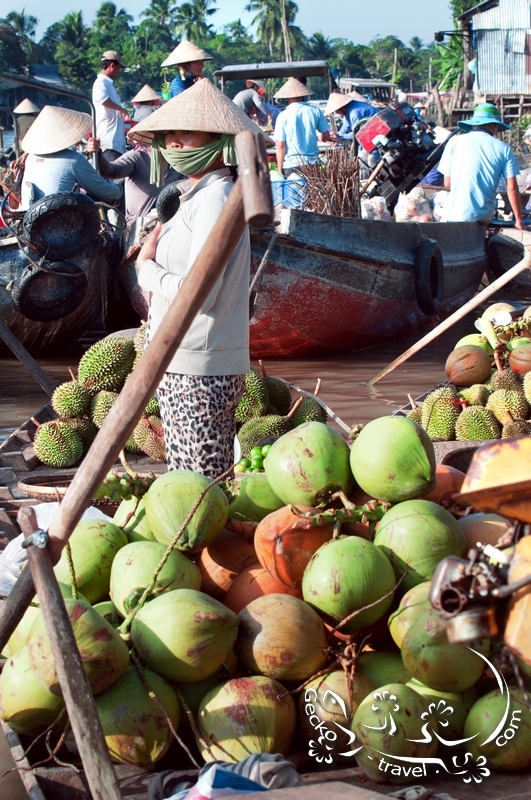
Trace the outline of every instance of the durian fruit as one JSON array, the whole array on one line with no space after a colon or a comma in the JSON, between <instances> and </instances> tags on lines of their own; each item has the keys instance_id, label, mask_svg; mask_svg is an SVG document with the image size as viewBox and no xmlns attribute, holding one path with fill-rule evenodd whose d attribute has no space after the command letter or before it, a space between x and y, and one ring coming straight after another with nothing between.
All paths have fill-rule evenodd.
<instances>
[{"instance_id":1,"label":"durian fruit","mask_svg":"<svg viewBox=\"0 0 531 800\"><path fill-rule=\"evenodd\" d=\"M521 419L525 419L529 411L529 406L522 391L499 389L492 393L487 402L487 408L493 412L497 419L502 425L509 420L509 416L508 411L514 418Z\"/></svg>"},{"instance_id":2,"label":"durian fruit","mask_svg":"<svg viewBox=\"0 0 531 800\"><path fill-rule=\"evenodd\" d=\"M90 403L90 394L80 382L73 380L61 384L54 390L51 400L52 407L59 416L63 418L72 418L79 417L87 411Z\"/></svg>"},{"instance_id":3,"label":"durian fruit","mask_svg":"<svg viewBox=\"0 0 531 800\"><path fill-rule=\"evenodd\" d=\"M133 361L132 370L136 367L144 351L145 344L147 333L147 322L143 322L139 328L133 340L133 344L135 349L134 363Z\"/></svg>"},{"instance_id":4,"label":"durian fruit","mask_svg":"<svg viewBox=\"0 0 531 800\"><path fill-rule=\"evenodd\" d=\"M156 397L152 397L149 401L146 407L144 412L144 416L155 416L160 417L160 409L158 401Z\"/></svg>"},{"instance_id":5,"label":"durian fruit","mask_svg":"<svg viewBox=\"0 0 531 800\"><path fill-rule=\"evenodd\" d=\"M166 462L166 453L161 419L155 416L151 416L140 420L133 432L134 441L141 451L158 462Z\"/></svg>"},{"instance_id":6,"label":"durian fruit","mask_svg":"<svg viewBox=\"0 0 531 800\"><path fill-rule=\"evenodd\" d=\"M500 356L499 351L496 350L494 354L494 358L496 366L496 372L490 377L490 386L492 391L496 391L502 389L509 390L522 391L522 378L509 367L503 367Z\"/></svg>"},{"instance_id":7,"label":"durian fruit","mask_svg":"<svg viewBox=\"0 0 531 800\"><path fill-rule=\"evenodd\" d=\"M132 340L116 337L104 339L94 344L81 358L78 369L78 379L92 395L100 391L117 391L122 387L128 374L132 368L135 356L135 348Z\"/></svg>"},{"instance_id":8,"label":"durian fruit","mask_svg":"<svg viewBox=\"0 0 531 800\"><path fill-rule=\"evenodd\" d=\"M531 435L531 422L520 419L515 419L509 411L508 414L509 419L504 424L502 430L501 438L512 438L522 436L527 436Z\"/></svg>"},{"instance_id":9,"label":"durian fruit","mask_svg":"<svg viewBox=\"0 0 531 800\"><path fill-rule=\"evenodd\" d=\"M81 457L83 453L83 447L80 437L66 422L59 420L54 420L39 426L33 444L35 454L43 464L56 468L64 468L75 464Z\"/></svg>"},{"instance_id":10,"label":"durian fruit","mask_svg":"<svg viewBox=\"0 0 531 800\"><path fill-rule=\"evenodd\" d=\"M63 420L70 426L68 427L75 431L81 440L83 447L83 452L86 453L97 434L98 429L94 423L87 417L78 417Z\"/></svg>"},{"instance_id":11,"label":"durian fruit","mask_svg":"<svg viewBox=\"0 0 531 800\"><path fill-rule=\"evenodd\" d=\"M235 411L235 418L237 422L242 424L251 418L263 416L267 413L267 408L269 400L268 394L264 379L258 371L252 366L251 369L245 376L245 392Z\"/></svg>"},{"instance_id":12,"label":"durian fruit","mask_svg":"<svg viewBox=\"0 0 531 800\"><path fill-rule=\"evenodd\" d=\"M461 405L456 390L451 385L433 390L423 401L421 424L433 441L452 441L455 437L455 425L461 411Z\"/></svg>"},{"instance_id":13,"label":"durian fruit","mask_svg":"<svg viewBox=\"0 0 531 800\"><path fill-rule=\"evenodd\" d=\"M490 440L500 438L501 432L501 427L493 413L485 407L479 406L470 406L463 409L458 418L455 427L457 441L467 441Z\"/></svg>"},{"instance_id":14,"label":"durian fruit","mask_svg":"<svg viewBox=\"0 0 531 800\"><path fill-rule=\"evenodd\" d=\"M476 384L462 389L458 392L459 397L465 401L466 401L467 405L472 405L485 406L491 393L486 385L482 384Z\"/></svg>"},{"instance_id":15,"label":"durian fruit","mask_svg":"<svg viewBox=\"0 0 531 800\"><path fill-rule=\"evenodd\" d=\"M98 428L101 428L112 406L119 396L117 392L107 391L104 390L97 393L92 399L90 409L90 415L93 422Z\"/></svg>"},{"instance_id":16,"label":"durian fruit","mask_svg":"<svg viewBox=\"0 0 531 800\"><path fill-rule=\"evenodd\" d=\"M411 410L406 414L407 418L411 419L418 424L421 425L422 415L422 407L417 405L416 401L411 394L408 394L408 399L411 406ZM349 435L349 442L351 438L351 435Z\"/></svg>"},{"instance_id":17,"label":"durian fruit","mask_svg":"<svg viewBox=\"0 0 531 800\"><path fill-rule=\"evenodd\" d=\"M263 417L253 418L242 425L238 433L238 437L240 444L243 457L247 457L252 449L261 438L274 436L278 437L293 429L294 425L292 420L288 416L272 415L267 415Z\"/></svg>"},{"instance_id":18,"label":"durian fruit","mask_svg":"<svg viewBox=\"0 0 531 800\"><path fill-rule=\"evenodd\" d=\"M524 375L523 384L523 389L524 395L528 403L531 405L531 372L529 372Z\"/></svg>"},{"instance_id":19,"label":"durian fruit","mask_svg":"<svg viewBox=\"0 0 531 800\"><path fill-rule=\"evenodd\" d=\"M326 423L328 417L326 412L318 402L312 398L305 397L296 412L292 417L294 428L306 422L314 421Z\"/></svg>"},{"instance_id":20,"label":"durian fruit","mask_svg":"<svg viewBox=\"0 0 531 800\"><path fill-rule=\"evenodd\" d=\"M268 393L269 400L268 413L272 413L284 416L288 414L292 406L292 399L291 392L288 386L278 378L268 376L263 362L259 359L259 363Z\"/></svg>"}]
</instances>

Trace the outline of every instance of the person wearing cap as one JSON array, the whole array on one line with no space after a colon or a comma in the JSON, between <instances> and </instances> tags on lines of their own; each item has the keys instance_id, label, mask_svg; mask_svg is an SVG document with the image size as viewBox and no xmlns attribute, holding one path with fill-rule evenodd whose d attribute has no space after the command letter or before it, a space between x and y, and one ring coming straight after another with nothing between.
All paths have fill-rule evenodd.
<instances>
[{"instance_id":1,"label":"person wearing cap","mask_svg":"<svg viewBox=\"0 0 531 800\"><path fill-rule=\"evenodd\" d=\"M93 199L111 203L118 201L122 194L122 187L109 182L100 176L82 154L70 148L86 136L92 127L92 119L88 114L52 106L45 106L39 114L33 125L22 141L21 146L27 155L23 180L21 190L22 206L25 210L35 201L52 194L60 192L72 192L77 185L85 190Z\"/></svg>"},{"instance_id":2,"label":"person wearing cap","mask_svg":"<svg viewBox=\"0 0 531 800\"><path fill-rule=\"evenodd\" d=\"M134 122L139 122L154 112L156 106L160 105L161 98L154 89L147 84L145 84L136 95L132 98L132 102L136 107L132 118Z\"/></svg>"},{"instance_id":3,"label":"person wearing cap","mask_svg":"<svg viewBox=\"0 0 531 800\"><path fill-rule=\"evenodd\" d=\"M272 124L272 118L265 105L263 100L266 96L265 86L262 81L250 79L246 81L246 89L237 93L232 101L249 117L260 114L266 118L266 124Z\"/></svg>"},{"instance_id":4,"label":"person wearing cap","mask_svg":"<svg viewBox=\"0 0 531 800\"><path fill-rule=\"evenodd\" d=\"M508 198L514 215L516 229L523 229L520 196L516 180L519 170L511 146L495 137L498 132L511 129L509 125L501 121L496 105L484 103L476 107L470 120L457 122L458 126L467 135L455 136L448 142L437 168L444 176L444 187L450 190L445 209L445 221L477 221L487 225L494 215L497 191L501 179L505 178Z\"/></svg>"},{"instance_id":5,"label":"person wearing cap","mask_svg":"<svg viewBox=\"0 0 531 800\"><path fill-rule=\"evenodd\" d=\"M114 85L114 81L118 76L125 64L116 51L109 50L104 52L101 58L101 67L92 89L92 99L96 112L96 137L100 141L102 156L105 160L113 161L126 151L125 123L130 121L128 113L121 105L121 100Z\"/></svg>"},{"instance_id":6,"label":"person wearing cap","mask_svg":"<svg viewBox=\"0 0 531 800\"><path fill-rule=\"evenodd\" d=\"M305 84L291 76L278 92L274 95L275 99L288 99L288 107L280 113L276 121L274 135L276 143L276 153L278 172L287 177L301 166L319 162L318 133L322 141L330 141L330 130L329 125L321 109L306 102L307 97L314 93Z\"/></svg>"},{"instance_id":7,"label":"person wearing cap","mask_svg":"<svg viewBox=\"0 0 531 800\"><path fill-rule=\"evenodd\" d=\"M27 98L26 98L13 109L13 114L17 114L17 125L19 140L23 138L34 122L40 110L34 103Z\"/></svg>"},{"instance_id":8,"label":"person wearing cap","mask_svg":"<svg viewBox=\"0 0 531 800\"><path fill-rule=\"evenodd\" d=\"M161 66L165 67L178 65L179 73L171 82L170 87L170 93L172 98L194 85L197 80L201 78L205 60L211 60L214 58L190 41L183 39L167 58L162 62Z\"/></svg>"},{"instance_id":9,"label":"person wearing cap","mask_svg":"<svg viewBox=\"0 0 531 800\"><path fill-rule=\"evenodd\" d=\"M354 91L348 94L344 94L337 92L332 93L328 99L324 114L329 116L335 113L344 118L341 127L334 139L353 141L353 132L359 122L363 119L368 118L379 113L380 109L366 102L365 98L357 92Z\"/></svg>"},{"instance_id":10,"label":"person wearing cap","mask_svg":"<svg viewBox=\"0 0 531 800\"><path fill-rule=\"evenodd\" d=\"M246 129L262 133L236 105L207 79L203 79L165 104L131 130L130 138L137 141L152 141L153 181L160 184L160 157L164 159L177 171L190 177L189 189L182 194L178 211L162 228L158 227L146 240L137 260L139 285L151 293L147 340L151 341L171 303L178 293L218 219L233 188L233 181L228 167L237 163L233 136ZM244 393L245 375L250 370L248 303L250 260L249 230L245 228L221 275L207 297L176 352L158 389L168 468L196 471L212 478L218 477L234 464L235 410Z\"/></svg>"}]
</instances>

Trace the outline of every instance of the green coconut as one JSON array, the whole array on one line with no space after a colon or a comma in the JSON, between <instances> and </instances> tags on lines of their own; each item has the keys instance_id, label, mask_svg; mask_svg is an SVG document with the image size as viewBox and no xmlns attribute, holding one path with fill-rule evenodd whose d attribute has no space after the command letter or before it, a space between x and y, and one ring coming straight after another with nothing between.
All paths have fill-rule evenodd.
<instances>
[{"instance_id":1,"label":"green coconut","mask_svg":"<svg viewBox=\"0 0 531 800\"><path fill-rule=\"evenodd\" d=\"M118 552L113 562L110 581L110 596L119 614L125 617L138 603L145 590L150 584L156 568L167 550L166 546L158 542L142 541L129 543ZM148 601L163 593L182 588L199 589L201 585L201 576L199 568L182 553L173 549L157 577L156 583L148 596Z\"/></svg>"},{"instance_id":2,"label":"green coconut","mask_svg":"<svg viewBox=\"0 0 531 800\"><path fill-rule=\"evenodd\" d=\"M464 644L453 644L448 641L445 620L432 608L419 616L406 633L402 641L401 652L403 663L412 676L428 687L445 692L461 692L473 686L482 674L485 664L484 659L473 650L484 656L488 655L490 643L487 638L475 644L473 649Z\"/></svg>"},{"instance_id":3,"label":"green coconut","mask_svg":"<svg viewBox=\"0 0 531 800\"><path fill-rule=\"evenodd\" d=\"M65 605L92 692L96 694L110 686L123 672L129 663L129 652L126 644L116 630L95 610L86 601L65 598ZM61 695L61 689L52 652L41 613L33 622L28 639L28 650L31 667L38 679L55 694Z\"/></svg>"},{"instance_id":4,"label":"green coconut","mask_svg":"<svg viewBox=\"0 0 531 800\"><path fill-rule=\"evenodd\" d=\"M283 685L272 679L262 676L250 676L230 680L208 692L201 702L197 720L200 731L210 748L210 753L200 741L198 745L204 761L218 760L236 762L244 759L253 754L272 753L288 754L296 723L296 712L293 699L286 691Z\"/></svg>"},{"instance_id":5,"label":"green coconut","mask_svg":"<svg viewBox=\"0 0 531 800\"><path fill-rule=\"evenodd\" d=\"M481 697L472 707L467 717L464 728L464 737L475 737L465 745L476 760L480 756L487 758L487 767L510 772L531 767L531 719L528 705L522 691L509 687L509 698L506 691L502 694L500 690L496 689ZM505 718L498 735L489 742L487 741ZM509 708L507 716L505 716L509 699Z\"/></svg>"},{"instance_id":6,"label":"green coconut","mask_svg":"<svg viewBox=\"0 0 531 800\"><path fill-rule=\"evenodd\" d=\"M140 498L134 497L122 500L113 518L113 523L123 530L126 535L129 542L142 541L154 541L155 538L147 521L146 508L146 499L144 495Z\"/></svg>"},{"instance_id":7,"label":"green coconut","mask_svg":"<svg viewBox=\"0 0 531 800\"><path fill-rule=\"evenodd\" d=\"M270 513L286 505L272 490L267 477L265 473L248 473L230 483L230 492L234 499L230 500L228 512L230 518L239 520L259 522Z\"/></svg>"},{"instance_id":8,"label":"green coconut","mask_svg":"<svg viewBox=\"0 0 531 800\"><path fill-rule=\"evenodd\" d=\"M102 726L104 736L112 760L118 763L131 765L144 769L151 769L164 756L173 740L166 716L149 693L141 680L136 667L130 666L124 672L111 686L95 698L96 707ZM170 719L175 730L178 726L180 717L180 705L175 691L165 679L146 668L143 673L148 684Z\"/></svg>"},{"instance_id":9,"label":"green coconut","mask_svg":"<svg viewBox=\"0 0 531 800\"><path fill-rule=\"evenodd\" d=\"M385 598L383 597L392 590L396 582L394 572L389 560L383 551L370 542L357 536L347 536L325 543L314 553L307 566L303 577L302 586L304 600L334 625L356 611L375 602L380 598L384 598L374 606L355 617L340 630L344 633L350 633L376 622L384 613L392 602L392 594Z\"/></svg>"},{"instance_id":10,"label":"green coconut","mask_svg":"<svg viewBox=\"0 0 531 800\"><path fill-rule=\"evenodd\" d=\"M365 425L353 444L350 453L350 463L355 480L364 491L372 497L394 503L422 496L432 491L436 487L435 468L435 454L433 444L426 431L411 419L399 416L389 416L376 419Z\"/></svg>"},{"instance_id":11,"label":"green coconut","mask_svg":"<svg viewBox=\"0 0 531 800\"><path fill-rule=\"evenodd\" d=\"M79 590L90 603L95 603L106 598L109 593L110 578L112 562L117 552L127 544L127 538L124 532L112 523L97 519L79 521L69 540L74 567L76 586ZM67 584L71 582L70 569L66 549L64 549L58 564L53 568L58 580Z\"/></svg>"},{"instance_id":12,"label":"green coconut","mask_svg":"<svg viewBox=\"0 0 531 800\"><path fill-rule=\"evenodd\" d=\"M461 338L456 344L454 348L455 349L462 346L472 345L477 346L481 348L490 355L493 353L493 349L485 336L481 334L477 333L478 334L472 333L474 334L469 334Z\"/></svg>"},{"instance_id":13,"label":"green coconut","mask_svg":"<svg viewBox=\"0 0 531 800\"><path fill-rule=\"evenodd\" d=\"M334 670L307 683L299 696L298 705L298 716L301 732L305 740L309 743L316 735L316 726L324 722L327 730L335 734L333 741L334 753L339 754L341 750L350 751L350 742L351 736L348 732L354 714L362 700L373 692L375 688L369 679L357 672L353 676L349 690L343 670ZM332 735L328 732L328 736L332 739Z\"/></svg>"},{"instance_id":14,"label":"green coconut","mask_svg":"<svg viewBox=\"0 0 531 800\"><path fill-rule=\"evenodd\" d=\"M119 615L114 604L110 599L96 604L92 607L114 628L118 628L123 621L123 617Z\"/></svg>"},{"instance_id":15,"label":"green coconut","mask_svg":"<svg viewBox=\"0 0 531 800\"><path fill-rule=\"evenodd\" d=\"M298 598L283 594L272 593L255 599L239 613L239 626L238 639L235 651L239 662L252 673L257 673L279 680L306 680L324 667L327 659L327 642L324 625L318 614L308 605Z\"/></svg>"},{"instance_id":16,"label":"green coconut","mask_svg":"<svg viewBox=\"0 0 531 800\"><path fill-rule=\"evenodd\" d=\"M402 597L398 608L390 615L388 623L389 630L394 641L397 646L400 648L404 637L411 625L421 614L431 608L428 598L431 586L431 582L427 581L419 584L411 589Z\"/></svg>"},{"instance_id":17,"label":"green coconut","mask_svg":"<svg viewBox=\"0 0 531 800\"><path fill-rule=\"evenodd\" d=\"M348 493L352 480L349 464L349 447L339 434L324 423L313 421L302 424L282 436L274 442L264 461L265 474L274 493L286 504L290 503L308 505L315 505L320 495L332 487Z\"/></svg>"},{"instance_id":18,"label":"green coconut","mask_svg":"<svg viewBox=\"0 0 531 800\"><path fill-rule=\"evenodd\" d=\"M356 735L355 745L362 748L356 755L357 762L369 778L379 783L389 782L400 784L410 783L424 776L423 766L409 760L435 757L438 747L438 739L432 735L426 744L422 729L426 724L429 732L440 732L436 714L430 712L427 700L408 686L397 683L391 683L380 688L364 699L357 709L351 728ZM405 760L393 760L393 755Z\"/></svg>"},{"instance_id":19,"label":"green coconut","mask_svg":"<svg viewBox=\"0 0 531 800\"><path fill-rule=\"evenodd\" d=\"M397 504L387 511L379 524L374 541L390 560L398 578L405 573L400 589L404 592L425 581L431 580L438 564L446 556L452 555L463 556L466 549L466 538L455 518L446 510L434 502L421 499L414 499Z\"/></svg>"},{"instance_id":20,"label":"green coconut","mask_svg":"<svg viewBox=\"0 0 531 800\"><path fill-rule=\"evenodd\" d=\"M17 733L35 736L47 729L57 718L64 707L63 699L50 691L34 674L29 663L28 647L24 647L7 659L0 676L0 718Z\"/></svg>"},{"instance_id":21,"label":"green coconut","mask_svg":"<svg viewBox=\"0 0 531 800\"><path fill-rule=\"evenodd\" d=\"M406 685L427 699L430 704L435 704L438 713L439 727L439 735L446 741L452 742L463 738L463 731L467 715L478 698L478 692L473 686L462 692L445 692L436 690L425 685L413 677Z\"/></svg>"},{"instance_id":22,"label":"green coconut","mask_svg":"<svg viewBox=\"0 0 531 800\"><path fill-rule=\"evenodd\" d=\"M131 628L131 636L139 654L149 667L170 680L188 682L198 681L214 673L222 665L235 642L237 634L238 617L218 601L199 591L191 589L178 589L160 595L145 605L134 618Z\"/></svg>"},{"instance_id":23,"label":"green coconut","mask_svg":"<svg viewBox=\"0 0 531 800\"><path fill-rule=\"evenodd\" d=\"M400 653L380 651L382 652L364 652L356 659L356 672L368 678L375 688L378 688L392 682L405 684L410 681L412 676L404 666L402 660Z\"/></svg>"},{"instance_id":24,"label":"green coconut","mask_svg":"<svg viewBox=\"0 0 531 800\"><path fill-rule=\"evenodd\" d=\"M183 470L168 472L158 477L150 487L146 495L146 510L147 520L155 539L163 544L168 545L178 532L190 511L204 490L210 486L190 521L174 547L184 552L197 552L212 542L224 527L228 517L228 501L221 488L203 475Z\"/></svg>"}]
</instances>

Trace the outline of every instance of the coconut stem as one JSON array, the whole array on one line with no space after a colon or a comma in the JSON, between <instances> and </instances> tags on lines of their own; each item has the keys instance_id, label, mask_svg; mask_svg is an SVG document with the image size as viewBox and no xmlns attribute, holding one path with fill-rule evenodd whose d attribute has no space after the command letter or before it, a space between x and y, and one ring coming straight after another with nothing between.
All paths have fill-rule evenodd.
<instances>
[{"instance_id":1,"label":"coconut stem","mask_svg":"<svg viewBox=\"0 0 531 800\"><path fill-rule=\"evenodd\" d=\"M70 541L67 541L65 548L68 566L70 577L70 582L72 594L72 598L77 601L78 595L77 587L76 583L75 570L71 548Z\"/></svg>"},{"instance_id":2,"label":"coconut stem","mask_svg":"<svg viewBox=\"0 0 531 800\"><path fill-rule=\"evenodd\" d=\"M303 401L303 397L299 397L292 407L289 412L286 416L286 418L292 418L292 417L295 413Z\"/></svg>"},{"instance_id":3,"label":"coconut stem","mask_svg":"<svg viewBox=\"0 0 531 800\"><path fill-rule=\"evenodd\" d=\"M336 632L346 624L356 617L363 613L363 612L372 608L377 605L383 600L391 596L399 586L405 577L405 573L404 572L393 588L388 592L377 600L353 612L342 620L332 629L332 633Z\"/></svg>"},{"instance_id":4,"label":"coconut stem","mask_svg":"<svg viewBox=\"0 0 531 800\"><path fill-rule=\"evenodd\" d=\"M418 406L415 400L412 395L408 393L407 396L412 410L414 410L419 407Z\"/></svg>"}]
</instances>

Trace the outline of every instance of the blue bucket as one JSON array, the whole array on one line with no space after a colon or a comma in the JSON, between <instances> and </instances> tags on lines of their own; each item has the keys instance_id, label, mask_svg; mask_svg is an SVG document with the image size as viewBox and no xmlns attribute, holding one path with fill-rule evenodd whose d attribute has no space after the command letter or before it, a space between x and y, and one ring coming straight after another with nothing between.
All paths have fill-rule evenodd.
<instances>
[{"instance_id":1,"label":"blue bucket","mask_svg":"<svg viewBox=\"0 0 531 800\"><path fill-rule=\"evenodd\" d=\"M274 205L281 205L286 208L299 208L303 206L305 201L305 188L306 180L301 177L296 179L289 179L272 181L272 185L273 201Z\"/></svg>"}]
</instances>

